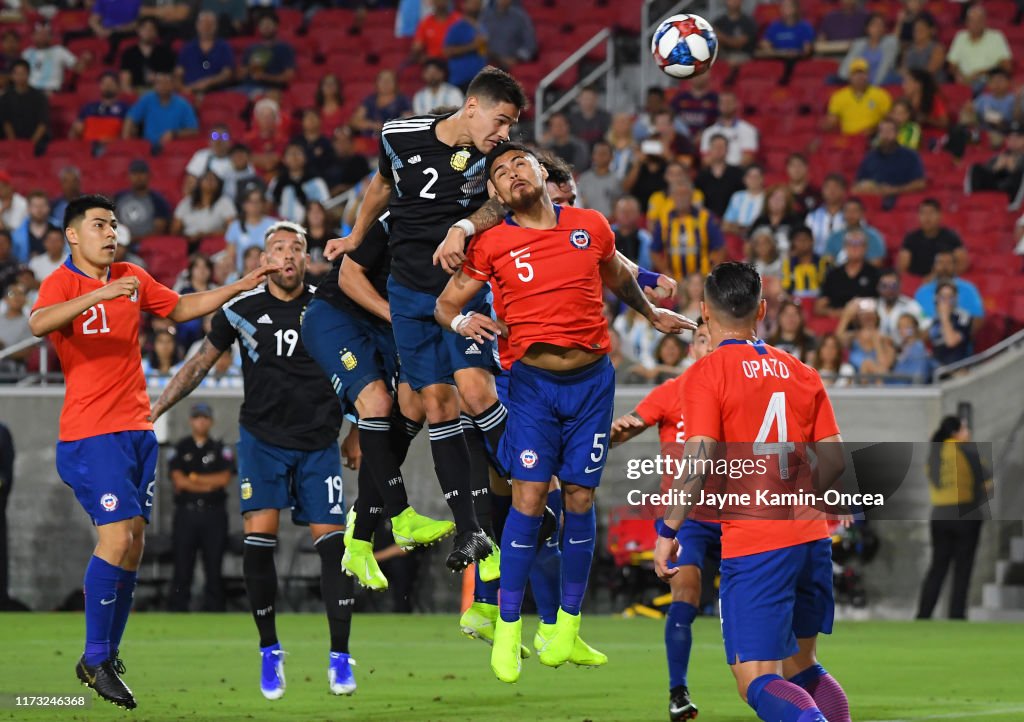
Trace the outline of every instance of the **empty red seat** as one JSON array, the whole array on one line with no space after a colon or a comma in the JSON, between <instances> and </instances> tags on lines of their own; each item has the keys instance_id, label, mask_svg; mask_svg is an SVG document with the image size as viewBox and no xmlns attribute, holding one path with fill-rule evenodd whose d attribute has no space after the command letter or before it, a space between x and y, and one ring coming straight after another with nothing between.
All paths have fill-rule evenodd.
<instances>
[{"instance_id":1,"label":"empty red seat","mask_svg":"<svg viewBox=\"0 0 1024 722\"><path fill-rule=\"evenodd\" d=\"M103 144L103 157L123 156L134 158L147 157L151 155L151 146L148 140L141 139L113 139Z\"/></svg>"}]
</instances>

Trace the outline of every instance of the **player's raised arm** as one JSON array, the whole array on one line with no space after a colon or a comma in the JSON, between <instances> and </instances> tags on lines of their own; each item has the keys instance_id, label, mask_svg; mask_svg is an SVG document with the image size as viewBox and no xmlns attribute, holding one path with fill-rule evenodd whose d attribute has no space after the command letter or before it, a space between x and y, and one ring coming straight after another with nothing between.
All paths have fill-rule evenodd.
<instances>
[{"instance_id":1,"label":"player's raised arm","mask_svg":"<svg viewBox=\"0 0 1024 722\"><path fill-rule=\"evenodd\" d=\"M664 333L680 333L685 330L696 330L696 323L680 314L653 306L644 295L631 268L621 261L617 253L599 265L603 283L625 303L643 315L655 328Z\"/></svg>"},{"instance_id":2,"label":"player's raised arm","mask_svg":"<svg viewBox=\"0 0 1024 722\"><path fill-rule=\"evenodd\" d=\"M498 225L504 216L506 211L502 203L496 198L492 197L467 218L459 221L449 228L445 238L435 251L433 255L433 263L436 267L439 263L448 274L454 274L461 266L465 259L465 249L468 239L473 235L481 233Z\"/></svg>"},{"instance_id":3,"label":"player's raised arm","mask_svg":"<svg viewBox=\"0 0 1024 722\"><path fill-rule=\"evenodd\" d=\"M170 380L153 407L149 419L154 422L163 414L183 398L187 396L201 383L223 352L216 348L207 337L202 343L200 349L189 359L182 366Z\"/></svg>"},{"instance_id":4,"label":"player's raised arm","mask_svg":"<svg viewBox=\"0 0 1024 722\"><path fill-rule=\"evenodd\" d=\"M382 297L367 276L367 269L347 255L342 261L338 277L338 286L350 299L372 313L389 323L391 322L390 308L387 300Z\"/></svg>"},{"instance_id":5,"label":"player's raised arm","mask_svg":"<svg viewBox=\"0 0 1024 722\"><path fill-rule=\"evenodd\" d=\"M183 294L168 318L177 323L188 321L215 312L235 296L242 292L254 289L262 283L268 275L282 270L278 265L266 264L254 270L234 283L218 288L202 292Z\"/></svg>"},{"instance_id":6,"label":"player's raised arm","mask_svg":"<svg viewBox=\"0 0 1024 722\"><path fill-rule=\"evenodd\" d=\"M641 418L638 413L634 410L616 419L612 422L610 439L613 446L627 442L647 429L650 425Z\"/></svg>"},{"instance_id":7,"label":"player's raised arm","mask_svg":"<svg viewBox=\"0 0 1024 722\"><path fill-rule=\"evenodd\" d=\"M329 240L324 249L324 257L331 262L341 254L351 252L361 245L368 230L386 210L391 195L392 185L391 181L378 171L371 180L357 214L356 220L349 234L343 237Z\"/></svg>"},{"instance_id":8,"label":"player's raised arm","mask_svg":"<svg viewBox=\"0 0 1024 722\"><path fill-rule=\"evenodd\" d=\"M471 312L465 315L460 312L483 287L486 282L470 277L460 269L448 283L436 302L434 314L435 318L442 327L449 328L460 335L471 338L481 343L485 340L491 340L501 333L501 329L497 322L487 315Z\"/></svg>"},{"instance_id":9,"label":"player's raised arm","mask_svg":"<svg viewBox=\"0 0 1024 722\"><path fill-rule=\"evenodd\" d=\"M137 276L126 276L115 280L91 292L75 298L34 310L29 319L29 327L34 336L42 337L69 324L78 316L96 304L123 296L130 296L137 292L140 282Z\"/></svg>"}]
</instances>

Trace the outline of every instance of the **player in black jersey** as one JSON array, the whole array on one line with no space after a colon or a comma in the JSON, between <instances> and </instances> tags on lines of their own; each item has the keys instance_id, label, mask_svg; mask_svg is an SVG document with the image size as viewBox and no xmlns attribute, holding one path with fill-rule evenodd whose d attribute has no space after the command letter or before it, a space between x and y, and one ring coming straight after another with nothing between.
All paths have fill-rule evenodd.
<instances>
[{"instance_id":1,"label":"player in black jersey","mask_svg":"<svg viewBox=\"0 0 1024 722\"><path fill-rule=\"evenodd\" d=\"M328 679L332 694L351 694L357 686L351 671L348 643L353 606L354 581L342 572L341 563L344 551L344 502L338 439L343 416L331 384L305 348L300 337L301 316L313 298L314 288L305 283L307 256L305 229L294 223L278 222L266 231L263 259L281 267L263 286L239 296L214 315L211 330L198 352L177 372L153 407L154 420L196 388L222 353L228 352L235 339L241 340L244 399L240 413L239 470L241 503L245 530L243 572L254 618L259 631L262 662L260 690L267 699L278 699L285 693L284 656L276 635L275 604L277 580L274 558L281 509L291 508L293 522L309 526L321 563L321 590L327 613L330 635Z\"/></svg>"},{"instance_id":2,"label":"player in black jersey","mask_svg":"<svg viewBox=\"0 0 1024 722\"><path fill-rule=\"evenodd\" d=\"M384 590L389 585L373 555L372 535L382 510L391 517L393 538L404 549L433 543L454 531L452 522L435 520L418 514L409 504L401 470L408 448L423 423L422 405L406 383L398 386L398 357L391 328L386 286L390 264L386 214L373 225L364 243L350 255L337 257L302 318L302 340L305 347L327 375L345 412L353 410L358 414L359 441L364 456L358 475L359 492L352 515L347 519L343 568L367 588ZM351 299L339 285L339 275L347 276L359 303ZM396 391L402 404L393 404ZM413 410L404 416L399 407Z\"/></svg>"},{"instance_id":3,"label":"player in black jersey","mask_svg":"<svg viewBox=\"0 0 1024 722\"><path fill-rule=\"evenodd\" d=\"M329 259L360 246L376 218L390 208L391 277L388 283L390 313L402 368L412 388L421 394L430 430L431 446L438 478L454 516L458 534L447 564L454 572L491 555L494 546L481 529L473 503L473 494L486 498L488 483L475 490L471 481L480 475L466 476L472 460L460 419L460 395L474 426L485 435L491 451L496 450L507 413L496 397L493 376L496 369L492 347L443 331L433 320L434 303L447 282L448 254L441 251L449 245L464 246L468 231L489 229L504 216L499 202L487 201L484 155L505 139L527 101L521 87L509 74L494 68L484 68L470 84L464 105L454 113L416 117L386 122L382 130L379 171L370 184L350 236L329 241L324 253ZM490 314L486 288L464 310ZM444 263L435 266L435 253Z\"/></svg>"}]
</instances>

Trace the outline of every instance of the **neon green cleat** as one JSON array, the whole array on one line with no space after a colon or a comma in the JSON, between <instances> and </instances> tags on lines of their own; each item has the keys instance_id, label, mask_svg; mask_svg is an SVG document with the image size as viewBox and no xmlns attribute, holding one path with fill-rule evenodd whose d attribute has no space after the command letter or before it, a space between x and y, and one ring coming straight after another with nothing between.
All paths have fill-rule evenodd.
<instances>
[{"instance_id":1,"label":"neon green cleat","mask_svg":"<svg viewBox=\"0 0 1024 722\"><path fill-rule=\"evenodd\" d=\"M581 615L572 615L559 608L556 623L551 625L553 633L546 639L542 649L538 649L538 656L542 664L554 667L560 666L569 660L572 654L578 634L581 622Z\"/></svg>"},{"instance_id":2,"label":"neon green cleat","mask_svg":"<svg viewBox=\"0 0 1024 722\"><path fill-rule=\"evenodd\" d=\"M350 543L346 545L346 549L342 561L342 567L345 572L356 579L361 586L376 591L385 591L389 586L387 578L383 574L373 554L373 547L371 542L352 539Z\"/></svg>"},{"instance_id":3,"label":"neon green cleat","mask_svg":"<svg viewBox=\"0 0 1024 722\"><path fill-rule=\"evenodd\" d=\"M491 539L491 554L477 562L480 579L485 582L490 582L500 578L500 551L497 545Z\"/></svg>"},{"instance_id":4,"label":"neon green cleat","mask_svg":"<svg viewBox=\"0 0 1024 722\"><path fill-rule=\"evenodd\" d=\"M495 631L495 625L499 617L498 606L481 602L474 602L460 618L460 631L468 637L480 640L490 645L494 643ZM531 656L530 648L520 644L520 656L525 659Z\"/></svg>"},{"instance_id":5,"label":"neon green cleat","mask_svg":"<svg viewBox=\"0 0 1024 722\"><path fill-rule=\"evenodd\" d=\"M514 622L505 622L498 617L494 627L494 640L491 655L491 666L497 678L501 681L508 683L514 683L518 681L521 672L522 658L518 651L521 646L522 626L522 617Z\"/></svg>"},{"instance_id":6,"label":"neon green cleat","mask_svg":"<svg viewBox=\"0 0 1024 722\"><path fill-rule=\"evenodd\" d=\"M353 505L349 510L346 517L344 537L343 538L346 549L348 548L353 540L354 531L356 519L356 513Z\"/></svg>"},{"instance_id":7,"label":"neon green cleat","mask_svg":"<svg viewBox=\"0 0 1024 722\"><path fill-rule=\"evenodd\" d=\"M443 520L437 520L418 514L412 507L408 507L399 514L392 518L392 531L396 544L407 551L420 546L425 546L433 544L454 532L455 526L452 521Z\"/></svg>"},{"instance_id":8,"label":"neon green cleat","mask_svg":"<svg viewBox=\"0 0 1024 722\"><path fill-rule=\"evenodd\" d=\"M606 655L590 646L577 635L568 661L578 666L591 668L601 666L607 663L608 659ZM534 639L534 646L539 654L543 654L556 632L556 624L546 624L541 621Z\"/></svg>"}]
</instances>

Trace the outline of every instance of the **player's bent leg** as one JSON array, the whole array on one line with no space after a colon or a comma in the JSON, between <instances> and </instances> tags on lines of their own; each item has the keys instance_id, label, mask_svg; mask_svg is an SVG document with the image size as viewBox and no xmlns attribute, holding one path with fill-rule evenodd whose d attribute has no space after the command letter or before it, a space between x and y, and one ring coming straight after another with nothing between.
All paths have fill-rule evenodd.
<instances>
[{"instance_id":1,"label":"player's bent leg","mask_svg":"<svg viewBox=\"0 0 1024 722\"><path fill-rule=\"evenodd\" d=\"M731 666L741 698L757 713L758 717L766 722L829 722L808 693L800 687L785 680L781 675L783 665L781 661L749 661L736 663Z\"/></svg>"},{"instance_id":2,"label":"player's bent leg","mask_svg":"<svg viewBox=\"0 0 1024 722\"><path fill-rule=\"evenodd\" d=\"M341 560L344 553L344 528L336 525L311 524L310 529L316 549L321 561L321 593L327 616L330 638L329 663L327 673L330 693L337 695L351 695L356 689L357 685L351 668L355 663L350 655L349 640L354 602L354 580L341 571Z\"/></svg>"},{"instance_id":3,"label":"player's bent leg","mask_svg":"<svg viewBox=\"0 0 1024 722\"><path fill-rule=\"evenodd\" d=\"M279 527L279 511L275 509L261 509L245 512L243 519L245 535L243 549L243 576L252 612L260 637L261 671L261 692L266 699L275 700L283 696L285 691L284 660L285 653L281 648L276 632L276 606L277 577L274 556L277 545L277 535Z\"/></svg>"},{"instance_id":4,"label":"player's bent leg","mask_svg":"<svg viewBox=\"0 0 1024 722\"><path fill-rule=\"evenodd\" d=\"M484 437L488 457L500 474L507 476L508 470L503 468L498 455L500 440L505 431L508 414L506 406L498 399L493 368L470 367L455 370L454 378L465 409L474 425Z\"/></svg>"},{"instance_id":5,"label":"player's bent leg","mask_svg":"<svg viewBox=\"0 0 1024 722\"><path fill-rule=\"evenodd\" d=\"M851 722L851 717L848 699L841 685L816 659L816 637L797 639L799 652L785 661L783 673L788 681L806 690L822 713L831 722Z\"/></svg>"}]
</instances>

